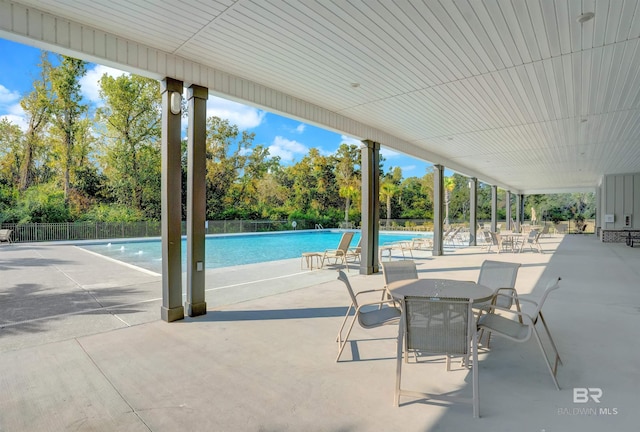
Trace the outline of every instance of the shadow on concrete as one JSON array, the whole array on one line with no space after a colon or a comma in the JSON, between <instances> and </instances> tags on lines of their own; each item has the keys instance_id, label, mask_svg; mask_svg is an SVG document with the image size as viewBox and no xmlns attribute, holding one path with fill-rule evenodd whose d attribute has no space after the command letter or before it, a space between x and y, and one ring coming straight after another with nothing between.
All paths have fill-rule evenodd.
<instances>
[{"instance_id":1,"label":"shadow on concrete","mask_svg":"<svg viewBox=\"0 0 640 432\"><path fill-rule=\"evenodd\" d=\"M0 270L7 270L24 268L37 267L45 267L54 265L67 264L72 263L72 261L57 259L34 257L27 257L21 258L0 259Z\"/></svg>"},{"instance_id":2,"label":"shadow on concrete","mask_svg":"<svg viewBox=\"0 0 640 432\"><path fill-rule=\"evenodd\" d=\"M52 288L37 284L19 284L6 288L0 288L0 308L3 312L0 318L0 337L12 334L44 332L51 328L50 321L59 320L72 315L127 314L141 312L142 310L131 305L123 305L121 300L142 291L129 287L102 288L97 292L81 290L76 287L71 287L72 291L64 291L59 287Z\"/></svg>"},{"instance_id":3,"label":"shadow on concrete","mask_svg":"<svg viewBox=\"0 0 640 432\"><path fill-rule=\"evenodd\" d=\"M281 309L267 310L242 310L236 311L232 310L216 311L208 311L206 315L198 317L185 319L185 322L196 321L200 322L205 321L219 322L220 321L243 321L266 320L300 319L338 317L344 317L347 311L347 307L326 307L322 308Z\"/></svg>"}]
</instances>

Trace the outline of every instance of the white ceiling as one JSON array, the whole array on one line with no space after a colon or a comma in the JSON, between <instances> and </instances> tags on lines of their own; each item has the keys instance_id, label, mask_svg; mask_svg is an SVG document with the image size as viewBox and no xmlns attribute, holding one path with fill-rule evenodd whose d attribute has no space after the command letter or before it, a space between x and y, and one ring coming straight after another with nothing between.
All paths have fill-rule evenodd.
<instances>
[{"instance_id":1,"label":"white ceiling","mask_svg":"<svg viewBox=\"0 0 640 432\"><path fill-rule=\"evenodd\" d=\"M428 160L523 193L594 189L604 174L640 172L640 7L638 0L450 0L432 1L386 0L234 0L106 0L0 0L18 7L28 6L30 14L44 12L82 25L84 29L96 29L229 74L294 97L398 138L381 144L418 156L429 155ZM585 12L595 12L595 19L580 25L576 17ZM0 35L25 41L19 31L6 32Z\"/></svg>"}]
</instances>

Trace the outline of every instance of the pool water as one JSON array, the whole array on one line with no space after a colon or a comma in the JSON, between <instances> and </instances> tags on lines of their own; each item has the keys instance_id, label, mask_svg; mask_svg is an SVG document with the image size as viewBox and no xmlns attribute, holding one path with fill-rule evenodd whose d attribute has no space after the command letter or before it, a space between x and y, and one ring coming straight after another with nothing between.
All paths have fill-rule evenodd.
<instances>
[{"instance_id":1,"label":"pool water","mask_svg":"<svg viewBox=\"0 0 640 432\"><path fill-rule=\"evenodd\" d=\"M206 237L205 244L205 268L209 269L280 260L300 257L303 252L323 251L336 248L342 235L341 231L302 231L296 232L253 234L215 235ZM82 248L128 263L156 272L161 274L161 241L158 239L148 240L132 241L113 241L108 243L81 245ZM394 234L380 233L379 244L414 239L417 234ZM186 238L182 239L182 260L183 272L186 268ZM352 247L356 246L360 238L360 233L356 232L351 243ZM425 233L422 237L431 237L433 233Z\"/></svg>"}]
</instances>

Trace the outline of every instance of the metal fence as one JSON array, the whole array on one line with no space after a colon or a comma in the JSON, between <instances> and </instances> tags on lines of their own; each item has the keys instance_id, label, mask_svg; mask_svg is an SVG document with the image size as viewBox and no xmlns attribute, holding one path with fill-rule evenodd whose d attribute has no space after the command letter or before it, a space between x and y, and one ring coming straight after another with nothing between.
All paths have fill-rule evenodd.
<instances>
[{"instance_id":1,"label":"metal fence","mask_svg":"<svg viewBox=\"0 0 640 432\"><path fill-rule=\"evenodd\" d=\"M95 240L121 238L146 237L156 237L161 236L161 225L159 221L143 221L141 222L86 222L64 223L27 223L23 224L5 223L0 224L0 229L8 229L13 230L12 239L15 242L71 241L76 240ZM290 221L284 220L273 221L269 220L229 220L227 221L207 221L205 225L205 234L211 234L257 232L278 231L297 229L314 229L314 223L305 221L297 222L295 228ZM186 234L186 222L182 221L182 235Z\"/></svg>"}]
</instances>

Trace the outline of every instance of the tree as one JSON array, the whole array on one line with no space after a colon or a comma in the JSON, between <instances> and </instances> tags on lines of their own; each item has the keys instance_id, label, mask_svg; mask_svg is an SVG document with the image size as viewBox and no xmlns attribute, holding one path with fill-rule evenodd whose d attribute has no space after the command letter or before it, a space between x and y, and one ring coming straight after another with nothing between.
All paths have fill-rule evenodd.
<instances>
[{"instance_id":1,"label":"tree","mask_svg":"<svg viewBox=\"0 0 640 432\"><path fill-rule=\"evenodd\" d=\"M445 214L444 225L450 225L449 212L449 207L451 200L451 194L455 188L456 184L454 177L444 177L444 194L445 210Z\"/></svg>"},{"instance_id":2,"label":"tree","mask_svg":"<svg viewBox=\"0 0 640 432\"><path fill-rule=\"evenodd\" d=\"M361 153L356 145L350 145L342 143L338 149L336 155L337 164L335 177L339 188L339 196L345 199L345 222L349 223L349 214L351 202L357 200L360 195L360 184L359 171L357 168L360 164L360 159Z\"/></svg>"},{"instance_id":3,"label":"tree","mask_svg":"<svg viewBox=\"0 0 640 432\"><path fill-rule=\"evenodd\" d=\"M23 192L34 182L34 169L36 154L41 146L43 138L43 132L46 128L50 119L51 109L50 93L51 89L50 81L51 65L48 59L48 53L44 52L41 54L40 73L40 77L33 82L33 90L19 102L28 119L28 123L27 130L24 136L24 143L21 161L20 174L19 190Z\"/></svg>"},{"instance_id":4,"label":"tree","mask_svg":"<svg viewBox=\"0 0 640 432\"><path fill-rule=\"evenodd\" d=\"M103 135L104 171L108 178L108 185L119 204L129 204L135 209L144 213L147 217L156 218L160 216L160 163L161 159L160 142L160 96L159 83L155 80L137 76L122 75L116 78L104 74L100 81L100 93L105 105L97 110L96 118L100 124L100 130Z\"/></svg>"},{"instance_id":5,"label":"tree","mask_svg":"<svg viewBox=\"0 0 640 432\"><path fill-rule=\"evenodd\" d=\"M56 137L59 145L58 156L61 166L63 177L64 202L68 202L71 185L71 172L76 166L74 159L74 148L79 130L81 116L87 112L87 106L81 103L82 98L79 79L86 74L86 65L84 61L69 57L63 56L60 65L51 69L50 75L51 83L51 110L53 127L52 132Z\"/></svg>"},{"instance_id":6,"label":"tree","mask_svg":"<svg viewBox=\"0 0 640 432\"><path fill-rule=\"evenodd\" d=\"M400 190L399 184L402 178L402 173L401 168L397 167L391 169L391 173L387 175L382 179L380 187L380 195L381 201L385 202L386 206L386 217L387 221L386 224L389 228L392 215L392 199Z\"/></svg>"},{"instance_id":7,"label":"tree","mask_svg":"<svg viewBox=\"0 0 640 432\"><path fill-rule=\"evenodd\" d=\"M19 169L21 162L21 153L20 148L24 138L23 134L20 128L3 117L0 121L0 182L5 184L12 188L19 183L20 174Z\"/></svg>"},{"instance_id":8,"label":"tree","mask_svg":"<svg viewBox=\"0 0 640 432\"><path fill-rule=\"evenodd\" d=\"M214 116L207 118L207 133L206 137L207 153L207 217L213 219L226 219L233 218L238 214L242 214L238 210L234 196L238 196L238 179L245 167L248 159L247 153L253 143L254 135L245 131L240 132L237 126L231 124L228 120Z\"/></svg>"}]
</instances>

